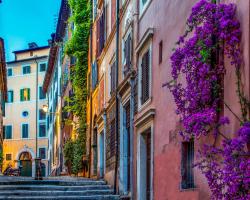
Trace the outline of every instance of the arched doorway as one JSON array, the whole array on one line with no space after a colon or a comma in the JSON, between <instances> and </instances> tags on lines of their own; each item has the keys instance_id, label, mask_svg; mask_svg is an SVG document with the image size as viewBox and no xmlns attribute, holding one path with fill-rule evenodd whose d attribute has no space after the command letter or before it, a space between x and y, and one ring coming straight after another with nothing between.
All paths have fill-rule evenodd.
<instances>
[{"instance_id":1,"label":"arched doorway","mask_svg":"<svg viewBox=\"0 0 250 200\"><path fill-rule=\"evenodd\" d=\"M22 152L20 155L19 159L21 168L21 176L25 176L30 177L32 176L32 157L30 153L28 152Z\"/></svg>"}]
</instances>

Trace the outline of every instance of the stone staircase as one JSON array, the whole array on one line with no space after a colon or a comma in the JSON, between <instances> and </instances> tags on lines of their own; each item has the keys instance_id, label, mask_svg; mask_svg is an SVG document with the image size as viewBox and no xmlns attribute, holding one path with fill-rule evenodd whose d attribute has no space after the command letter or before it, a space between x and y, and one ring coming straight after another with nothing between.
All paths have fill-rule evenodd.
<instances>
[{"instance_id":1,"label":"stone staircase","mask_svg":"<svg viewBox=\"0 0 250 200\"><path fill-rule=\"evenodd\" d=\"M62 200L66 199L77 200L119 200L119 196L113 195L113 191L110 186L108 186L105 182L101 180L97 181L98 180L84 179L71 179L67 180L63 179L59 180L55 179L53 180L48 179L40 181L36 181L31 179L21 179L16 178L4 180L2 177L0 180L0 199L9 199L13 200L17 199L30 200L34 199L35 200L48 200L46 199L55 200L59 199Z\"/></svg>"}]
</instances>

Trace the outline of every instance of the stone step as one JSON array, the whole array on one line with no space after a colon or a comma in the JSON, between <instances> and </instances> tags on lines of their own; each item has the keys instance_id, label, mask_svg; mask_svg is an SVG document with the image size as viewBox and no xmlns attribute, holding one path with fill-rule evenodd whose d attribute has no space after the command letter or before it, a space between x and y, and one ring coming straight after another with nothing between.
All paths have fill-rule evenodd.
<instances>
[{"instance_id":1,"label":"stone step","mask_svg":"<svg viewBox=\"0 0 250 200\"><path fill-rule=\"evenodd\" d=\"M19 200L119 200L119 196L117 195L101 195L83 196L42 196L44 197L38 196L27 197L21 196L12 195L10 196L0 196L0 199L4 199Z\"/></svg>"},{"instance_id":2,"label":"stone step","mask_svg":"<svg viewBox=\"0 0 250 200\"><path fill-rule=\"evenodd\" d=\"M41 191L51 191L49 190L56 191L76 191L93 190L103 190L107 189L107 190L111 189L111 187L107 185L101 184L103 185L94 185L76 186L66 186L48 185L1 185L0 187L0 191L9 190L13 191L14 190L24 190Z\"/></svg>"},{"instance_id":3,"label":"stone step","mask_svg":"<svg viewBox=\"0 0 250 200\"><path fill-rule=\"evenodd\" d=\"M15 190L13 191L0 191L0 196L8 196L12 195L23 196L82 196L99 195L112 195L113 190L95 190L77 191L52 191L54 190L46 191L38 191L20 190Z\"/></svg>"},{"instance_id":4,"label":"stone step","mask_svg":"<svg viewBox=\"0 0 250 200\"><path fill-rule=\"evenodd\" d=\"M84 180L76 181L69 181L51 180L44 180L40 181L32 180L19 180L21 181L15 180L17 181L0 181L0 185L50 185L67 186L79 186L96 185L104 185L106 184L105 181Z\"/></svg>"}]
</instances>

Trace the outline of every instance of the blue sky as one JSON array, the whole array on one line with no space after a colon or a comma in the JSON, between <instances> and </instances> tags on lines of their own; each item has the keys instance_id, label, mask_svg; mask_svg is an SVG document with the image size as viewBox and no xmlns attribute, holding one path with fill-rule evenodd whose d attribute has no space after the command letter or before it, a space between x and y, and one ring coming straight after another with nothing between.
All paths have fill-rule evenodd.
<instances>
[{"instance_id":1,"label":"blue sky","mask_svg":"<svg viewBox=\"0 0 250 200\"><path fill-rule=\"evenodd\" d=\"M0 36L5 40L6 57L7 61L13 60L15 58L11 51L24 49L28 47L28 42L36 42L40 46L47 45L47 40L51 38L51 33L55 32L56 20L59 11L61 0L2 0L2 3L0 5Z\"/></svg>"}]
</instances>

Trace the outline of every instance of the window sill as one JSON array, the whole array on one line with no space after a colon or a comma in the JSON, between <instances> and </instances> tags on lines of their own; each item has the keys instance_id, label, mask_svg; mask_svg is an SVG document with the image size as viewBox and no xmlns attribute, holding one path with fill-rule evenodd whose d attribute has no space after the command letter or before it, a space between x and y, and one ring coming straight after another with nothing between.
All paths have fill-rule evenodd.
<instances>
[{"instance_id":1,"label":"window sill","mask_svg":"<svg viewBox=\"0 0 250 200\"><path fill-rule=\"evenodd\" d=\"M140 103L138 108L138 112L140 112L146 108L150 103L151 105L152 99L152 97L148 97L150 98L145 102L142 104Z\"/></svg>"},{"instance_id":2,"label":"window sill","mask_svg":"<svg viewBox=\"0 0 250 200\"><path fill-rule=\"evenodd\" d=\"M182 192L187 192L194 191L198 191L198 189L195 185L193 188L190 188L184 189L180 187L179 191Z\"/></svg>"}]
</instances>

